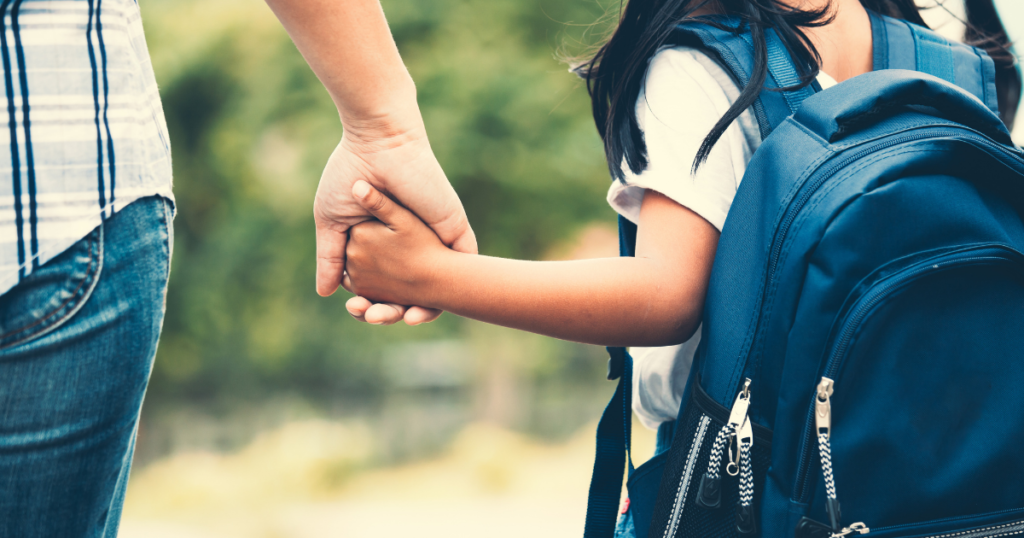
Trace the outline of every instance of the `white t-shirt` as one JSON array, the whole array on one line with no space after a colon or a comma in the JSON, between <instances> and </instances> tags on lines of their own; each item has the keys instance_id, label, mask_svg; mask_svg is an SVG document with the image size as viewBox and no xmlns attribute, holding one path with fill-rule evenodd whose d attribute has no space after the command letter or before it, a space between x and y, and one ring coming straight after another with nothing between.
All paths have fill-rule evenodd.
<instances>
[{"instance_id":1,"label":"white t-shirt","mask_svg":"<svg viewBox=\"0 0 1024 538\"><path fill-rule=\"evenodd\" d=\"M693 161L704 138L740 94L740 90L723 68L703 53L689 47L674 47L661 49L650 61L644 86L638 98L636 115L646 143L649 165L639 174L633 174L624 163L625 183L613 181L608 194L608 203L620 214L636 224L645 192L649 189L660 193L693 211L721 230L749 160L760 143L759 127L750 110L745 111L725 132L695 176L690 173ZM682 394L700 337L700 328L689 341L679 345L664 347L633 347L630 351L634 359L632 408L642 423L649 428L656 428L662 422L675 419L680 407ZM817 80L824 89L833 85L836 81L822 72Z\"/></svg>"}]
</instances>

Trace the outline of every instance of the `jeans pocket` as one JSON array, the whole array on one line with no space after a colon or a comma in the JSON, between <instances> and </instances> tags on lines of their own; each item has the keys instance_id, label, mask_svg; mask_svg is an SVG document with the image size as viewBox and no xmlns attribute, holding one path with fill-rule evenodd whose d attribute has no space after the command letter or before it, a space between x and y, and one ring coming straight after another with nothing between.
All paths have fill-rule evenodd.
<instances>
[{"instance_id":1,"label":"jeans pocket","mask_svg":"<svg viewBox=\"0 0 1024 538\"><path fill-rule=\"evenodd\" d=\"M34 271L16 286L0 296L0 351L37 339L55 329L69 319L85 304L98 282L103 264L103 228L102 224L58 256Z\"/></svg>"}]
</instances>

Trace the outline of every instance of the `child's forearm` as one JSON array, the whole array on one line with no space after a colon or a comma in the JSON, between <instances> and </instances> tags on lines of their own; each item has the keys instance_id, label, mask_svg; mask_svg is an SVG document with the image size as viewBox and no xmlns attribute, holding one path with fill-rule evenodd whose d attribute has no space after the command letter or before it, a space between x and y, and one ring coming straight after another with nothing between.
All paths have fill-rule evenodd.
<instances>
[{"instance_id":1,"label":"child's forearm","mask_svg":"<svg viewBox=\"0 0 1024 538\"><path fill-rule=\"evenodd\" d=\"M520 261L448 252L439 258L431 279L419 286L420 304L446 310L469 318L564 339L600 345L641 345L650 346L678 344L689 338L698 326L703 305L703 295L690 291L695 288L677 268L649 258L613 258L552 262Z\"/></svg>"},{"instance_id":2,"label":"child's forearm","mask_svg":"<svg viewBox=\"0 0 1024 538\"><path fill-rule=\"evenodd\" d=\"M564 339L602 345L651 346L678 344L690 338L699 323L719 232L704 219L662 195L648 192L641 207L635 257L556 262L521 261L463 254L448 249L422 221L380 193L366 186L367 194L355 196L378 220L351 227L346 253L346 288L374 301L401 304L413 304L446 310L466 317Z\"/></svg>"}]
</instances>

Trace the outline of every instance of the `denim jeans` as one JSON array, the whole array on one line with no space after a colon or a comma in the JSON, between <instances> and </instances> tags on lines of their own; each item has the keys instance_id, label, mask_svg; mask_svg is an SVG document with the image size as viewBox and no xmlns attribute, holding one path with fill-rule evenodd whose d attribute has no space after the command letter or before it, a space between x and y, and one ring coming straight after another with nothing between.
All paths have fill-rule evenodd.
<instances>
[{"instance_id":1,"label":"denim jeans","mask_svg":"<svg viewBox=\"0 0 1024 538\"><path fill-rule=\"evenodd\" d=\"M653 457L662 454L670 449L674 431L675 421L668 421L661 424L657 430L656 445ZM620 514L614 532L613 538L635 538L636 534L635 527L633 521L632 512L627 510L625 513Z\"/></svg>"},{"instance_id":2,"label":"denim jeans","mask_svg":"<svg viewBox=\"0 0 1024 538\"><path fill-rule=\"evenodd\" d=\"M126 206L58 257L54 258L0 297L0 537L116 537L133 452L138 419L162 324L173 234L171 203L160 197L148 197Z\"/></svg>"}]
</instances>

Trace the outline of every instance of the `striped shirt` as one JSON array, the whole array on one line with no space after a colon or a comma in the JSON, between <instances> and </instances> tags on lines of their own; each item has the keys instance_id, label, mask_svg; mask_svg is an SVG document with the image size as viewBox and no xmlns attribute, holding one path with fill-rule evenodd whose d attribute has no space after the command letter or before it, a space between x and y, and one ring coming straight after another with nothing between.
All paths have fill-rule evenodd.
<instances>
[{"instance_id":1,"label":"striped shirt","mask_svg":"<svg viewBox=\"0 0 1024 538\"><path fill-rule=\"evenodd\" d=\"M0 293L4 293L49 260L60 254L120 209L145 196L160 195L173 200L170 149L166 125L144 35L139 8L135 0L0 0L0 59L3 63L5 108L0 109Z\"/></svg>"}]
</instances>

